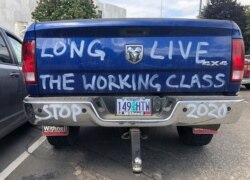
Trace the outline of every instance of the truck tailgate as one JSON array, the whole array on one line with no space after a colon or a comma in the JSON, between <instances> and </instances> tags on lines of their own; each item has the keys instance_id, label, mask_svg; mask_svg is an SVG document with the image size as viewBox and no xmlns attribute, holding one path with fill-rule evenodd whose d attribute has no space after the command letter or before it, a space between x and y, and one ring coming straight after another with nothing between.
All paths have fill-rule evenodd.
<instances>
[{"instance_id":1,"label":"truck tailgate","mask_svg":"<svg viewBox=\"0 0 250 180\"><path fill-rule=\"evenodd\" d=\"M110 93L128 93L132 94L141 93L180 93L191 94L203 92L203 94L214 93L222 93L227 91L229 85L231 62L232 24L227 21L215 21L208 22L198 21L176 21L164 20L158 21L152 20L124 21L115 21L106 23L106 21L92 22L81 21L73 23L69 23L65 26L66 22L46 24L41 23L36 25L36 60L39 94L66 94Z\"/></svg>"}]
</instances>

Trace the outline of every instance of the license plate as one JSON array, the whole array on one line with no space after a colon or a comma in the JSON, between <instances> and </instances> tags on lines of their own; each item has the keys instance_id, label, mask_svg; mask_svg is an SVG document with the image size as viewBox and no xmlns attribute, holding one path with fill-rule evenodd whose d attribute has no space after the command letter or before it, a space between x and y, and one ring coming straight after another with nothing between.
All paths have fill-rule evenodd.
<instances>
[{"instance_id":1,"label":"license plate","mask_svg":"<svg viewBox=\"0 0 250 180\"><path fill-rule=\"evenodd\" d=\"M42 132L44 136L67 136L69 134L68 127L66 126L42 126Z\"/></svg>"},{"instance_id":2,"label":"license plate","mask_svg":"<svg viewBox=\"0 0 250 180\"><path fill-rule=\"evenodd\" d=\"M151 107L151 99L149 98L145 98L129 97L126 97L122 98L117 98L116 101L116 113L117 115L121 115L134 116L134 115L139 116L149 116L152 114Z\"/></svg>"}]
</instances>

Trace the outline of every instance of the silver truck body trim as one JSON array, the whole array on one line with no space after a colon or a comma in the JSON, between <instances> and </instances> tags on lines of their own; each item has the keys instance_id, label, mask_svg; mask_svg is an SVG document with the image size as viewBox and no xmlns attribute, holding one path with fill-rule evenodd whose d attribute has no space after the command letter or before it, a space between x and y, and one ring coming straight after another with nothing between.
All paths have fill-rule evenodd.
<instances>
[{"instance_id":1,"label":"silver truck body trim","mask_svg":"<svg viewBox=\"0 0 250 180\"><path fill-rule=\"evenodd\" d=\"M44 120L40 120L33 118L29 118L31 123L38 125L50 125L81 126L93 126L116 127L151 127L175 125L181 126L190 125L201 125L235 123L240 117L244 107L243 99L239 96L170 96L165 98L172 101L171 107L162 107L161 111L157 113L153 113L152 116L117 116L113 113L110 113L106 105L102 106L102 108L98 108L95 103L94 100L101 97L94 96L92 97L26 97L24 100L25 107L32 106L33 113L42 117L47 115L41 110L44 105L57 104L69 107L73 104L76 104L86 111L82 112L77 118L77 121L73 121L72 118L64 118L58 117L56 120L54 117ZM191 104L199 106L201 104L208 106L211 104L215 104L219 106L224 105L228 108L225 116L218 118L212 117L207 114L197 118L187 117L191 110L187 106ZM27 115L31 112L27 112L27 108L26 109Z\"/></svg>"},{"instance_id":2,"label":"silver truck body trim","mask_svg":"<svg viewBox=\"0 0 250 180\"><path fill-rule=\"evenodd\" d=\"M242 85L246 84L250 84L250 78L243 78L241 82L241 84L244 84Z\"/></svg>"}]
</instances>

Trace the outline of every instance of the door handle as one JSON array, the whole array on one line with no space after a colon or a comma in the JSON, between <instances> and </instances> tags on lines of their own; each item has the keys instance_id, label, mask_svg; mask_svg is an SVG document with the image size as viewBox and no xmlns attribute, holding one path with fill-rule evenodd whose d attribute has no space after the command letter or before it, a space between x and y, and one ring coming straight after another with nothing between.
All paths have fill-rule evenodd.
<instances>
[{"instance_id":1,"label":"door handle","mask_svg":"<svg viewBox=\"0 0 250 180\"><path fill-rule=\"evenodd\" d=\"M11 75L9 76L13 77L18 78L20 74L16 72L13 72L9 74Z\"/></svg>"}]
</instances>

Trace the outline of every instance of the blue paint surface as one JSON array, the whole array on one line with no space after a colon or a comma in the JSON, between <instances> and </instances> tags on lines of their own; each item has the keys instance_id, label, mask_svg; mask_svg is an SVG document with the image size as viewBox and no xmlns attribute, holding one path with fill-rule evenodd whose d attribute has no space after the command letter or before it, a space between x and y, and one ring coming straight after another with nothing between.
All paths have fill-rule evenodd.
<instances>
[{"instance_id":1,"label":"blue paint surface","mask_svg":"<svg viewBox=\"0 0 250 180\"><path fill-rule=\"evenodd\" d=\"M109 94L116 93L174 93L174 92L190 94L199 93L226 93L235 94L239 86L239 83L230 83L231 55L231 44L232 38L242 38L241 33L236 24L229 21L201 20L182 20L138 19L132 20L99 20L59 22L33 24L27 32L25 38L28 39L36 38L36 54L37 76L39 80L38 85L32 85L32 88L28 86L29 93L32 95L57 95L68 94L105 93ZM120 89L86 90L83 88L82 75L86 75L87 81L91 81L94 75L106 78L110 75L117 77L120 74L125 75L127 74L136 76L149 74L151 75L158 74L159 76L155 82L160 84L161 88L160 92L153 88L134 90L128 88ZM212 77L214 83L216 83L215 76L220 73L225 74L225 84L219 88L210 87L204 88L200 88L196 85L190 88L175 88L166 86L166 79L173 74L178 77L170 81L174 84L179 84L181 80L181 76L185 75L186 82L190 82L192 77L197 74L201 77L206 74ZM74 91L42 89L40 75L53 75L54 77L61 76L67 73L73 73L75 83L73 83ZM134 65L125 58L125 45L144 45L143 59ZM205 66L196 62L197 42L208 42L209 46L203 46L202 49L208 52L199 56L199 59L205 59L210 62L215 61L222 61L227 62L227 66ZM46 40L47 45L45 51L46 54L53 54L53 48L58 41L60 41L66 44L66 51L63 55L51 57L41 57L43 45ZM92 57L88 55L87 50L88 46L93 40L97 40L101 42L94 45L91 51L100 50L105 51L105 57L102 62L99 57ZM79 48L81 41L84 41L83 57L80 57L75 54L74 58L70 58L70 46L71 42L75 42ZM181 41L185 52L189 42L192 42L191 50L187 59L183 59L178 42ZM161 60L152 58L150 55L155 40L159 43L154 54L165 57ZM169 41L172 41L174 48L172 60L168 58ZM206 86L206 82L202 82Z\"/></svg>"}]
</instances>

